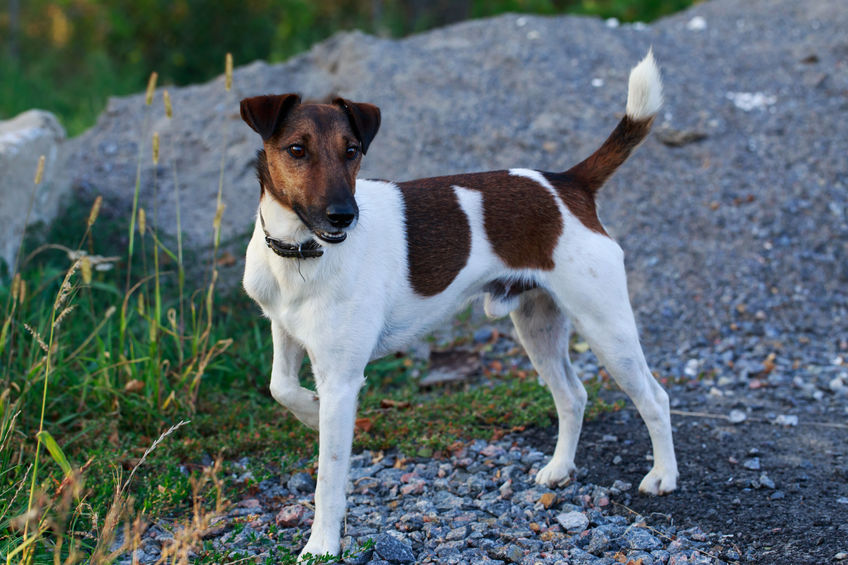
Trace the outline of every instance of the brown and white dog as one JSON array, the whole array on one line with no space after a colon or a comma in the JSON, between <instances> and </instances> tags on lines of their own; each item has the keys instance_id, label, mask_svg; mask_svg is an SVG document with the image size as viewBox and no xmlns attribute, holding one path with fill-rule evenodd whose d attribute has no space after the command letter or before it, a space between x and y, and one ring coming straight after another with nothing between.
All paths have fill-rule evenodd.
<instances>
[{"instance_id":1,"label":"brown and white dog","mask_svg":"<svg viewBox=\"0 0 848 565\"><path fill-rule=\"evenodd\" d=\"M271 321L274 349L270 389L274 398L308 426L319 430L320 441L314 524L303 554L338 554L358 393L365 381L364 368L369 361L403 347L478 295L484 295L486 312L492 317L510 315L530 359L554 397L560 427L553 457L536 475L536 482L554 487L568 481L575 470L574 458L587 395L568 358L570 320L636 406L650 431L654 465L638 487L643 493L662 494L675 490L678 473L673 446L667 395L651 375L642 352L628 296L622 250L606 232L596 213L595 193L647 135L663 100L660 75L650 52L630 73L626 114L597 152L564 173L517 169L433 178L399 183L356 179L361 160L380 127L380 112L376 106L337 99L331 104L301 104L299 95L258 96L241 101L241 118L263 138L257 169L262 191L254 231L247 250L244 287ZM301 387L297 375L305 352L311 361L318 394Z\"/></svg>"}]
</instances>

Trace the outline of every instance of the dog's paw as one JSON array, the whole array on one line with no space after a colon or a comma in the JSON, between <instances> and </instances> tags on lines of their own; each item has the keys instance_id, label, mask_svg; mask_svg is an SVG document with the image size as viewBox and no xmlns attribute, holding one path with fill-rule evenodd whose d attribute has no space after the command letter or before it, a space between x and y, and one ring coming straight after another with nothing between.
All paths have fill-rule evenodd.
<instances>
[{"instance_id":1,"label":"dog's paw","mask_svg":"<svg viewBox=\"0 0 848 565\"><path fill-rule=\"evenodd\" d=\"M560 462L553 459L537 472L535 479L536 484L547 486L553 488L563 486L567 484L572 480L576 473L576 468L572 462Z\"/></svg>"},{"instance_id":2,"label":"dog's paw","mask_svg":"<svg viewBox=\"0 0 848 565\"><path fill-rule=\"evenodd\" d=\"M340 548L332 549L323 547L323 544L318 542L313 543L311 538L310 540L298 556L298 563L308 562L312 560L311 562L318 562L318 558L331 556L332 557L337 557L340 553ZM328 562L332 561L330 558L329 560L320 562Z\"/></svg>"},{"instance_id":3,"label":"dog's paw","mask_svg":"<svg viewBox=\"0 0 848 565\"><path fill-rule=\"evenodd\" d=\"M677 482L678 474L677 470L667 470L654 467L644 478L640 483L639 490L641 493L653 495L663 495L674 491L677 487Z\"/></svg>"}]
</instances>

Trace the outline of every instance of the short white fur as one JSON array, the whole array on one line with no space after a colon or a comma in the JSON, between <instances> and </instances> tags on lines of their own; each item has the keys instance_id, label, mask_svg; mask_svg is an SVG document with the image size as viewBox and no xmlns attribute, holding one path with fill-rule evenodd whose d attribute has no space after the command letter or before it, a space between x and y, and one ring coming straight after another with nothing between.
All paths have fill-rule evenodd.
<instances>
[{"instance_id":1,"label":"short white fur","mask_svg":"<svg viewBox=\"0 0 848 565\"><path fill-rule=\"evenodd\" d=\"M629 77L628 94L626 109L626 115L635 120L640 121L655 116L663 104L662 80L651 49L646 56L632 69Z\"/></svg>"}]
</instances>

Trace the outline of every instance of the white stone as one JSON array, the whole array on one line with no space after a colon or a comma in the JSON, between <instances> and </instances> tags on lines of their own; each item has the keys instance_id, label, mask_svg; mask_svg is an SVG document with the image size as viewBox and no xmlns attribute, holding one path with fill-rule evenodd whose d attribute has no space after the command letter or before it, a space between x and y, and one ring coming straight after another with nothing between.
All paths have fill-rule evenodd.
<instances>
[{"instance_id":1,"label":"white stone","mask_svg":"<svg viewBox=\"0 0 848 565\"><path fill-rule=\"evenodd\" d=\"M691 31L704 31L707 27L707 23L705 19L701 16L695 16L689 20L690 21L686 24L686 28Z\"/></svg>"},{"instance_id":2,"label":"white stone","mask_svg":"<svg viewBox=\"0 0 848 565\"><path fill-rule=\"evenodd\" d=\"M588 526L589 520L582 512L572 511L573 512L562 513L557 516L557 520L562 527L569 533L578 533L584 531Z\"/></svg>"},{"instance_id":3,"label":"white stone","mask_svg":"<svg viewBox=\"0 0 848 565\"><path fill-rule=\"evenodd\" d=\"M14 267L15 260L27 220L27 213L32 205L28 223L43 222L48 223L56 216L60 199L70 188L69 176L63 174L61 147L66 133L53 114L40 110L29 110L9 120L0 121L0 192L0 258L7 263L10 273ZM36 187L34 183L39 157L45 155L45 167L41 183Z\"/></svg>"},{"instance_id":4,"label":"white stone","mask_svg":"<svg viewBox=\"0 0 848 565\"><path fill-rule=\"evenodd\" d=\"M740 423L746 420L747 416L745 412L741 410L735 409L730 412L728 419L730 423L736 424Z\"/></svg>"}]
</instances>

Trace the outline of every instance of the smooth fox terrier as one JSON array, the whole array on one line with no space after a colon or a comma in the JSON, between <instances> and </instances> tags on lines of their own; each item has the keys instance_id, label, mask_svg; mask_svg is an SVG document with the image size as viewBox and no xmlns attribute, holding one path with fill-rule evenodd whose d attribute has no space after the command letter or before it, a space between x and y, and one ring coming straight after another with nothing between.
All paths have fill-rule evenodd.
<instances>
[{"instance_id":1,"label":"smooth fox terrier","mask_svg":"<svg viewBox=\"0 0 848 565\"><path fill-rule=\"evenodd\" d=\"M270 320L274 347L270 389L274 398L306 425L319 431L320 440L314 523L302 555L338 554L358 394L365 381L364 368L370 360L398 350L457 311L472 298L484 294L486 314L495 318L509 314L531 361L553 395L558 416L558 438L552 459L536 474L535 482L553 487L566 483L575 471L574 458L587 395L568 358L570 320L639 411L648 428L653 448L653 467L639 485L642 493L663 494L675 490L678 470L673 446L668 396L652 376L644 358L628 296L622 249L607 233L596 212L595 194L647 135L663 100L660 75L651 52L630 72L626 114L598 150L568 171L555 173L516 169L394 182L356 179L360 164L381 124L378 107L337 98L330 104L302 104L298 94L251 97L241 101L241 118L263 138L256 167L261 190L255 229L247 249L244 287ZM298 374L305 352L311 361L318 394L300 386Z\"/></svg>"}]
</instances>

